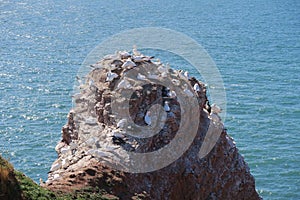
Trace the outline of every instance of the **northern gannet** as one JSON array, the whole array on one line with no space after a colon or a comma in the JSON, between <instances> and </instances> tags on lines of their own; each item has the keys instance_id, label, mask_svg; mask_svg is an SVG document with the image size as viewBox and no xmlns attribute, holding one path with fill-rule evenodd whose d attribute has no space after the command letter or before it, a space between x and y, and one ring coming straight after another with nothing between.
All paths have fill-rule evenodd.
<instances>
[{"instance_id":1,"label":"northern gannet","mask_svg":"<svg viewBox=\"0 0 300 200\"><path fill-rule=\"evenodd\" d=\"M184 91L186 95L190 97L194 96L194 95L188 88L187 84L184 84Z\"/></svg>"},{"instance_id":2,"label":"northern gannet","mask_svg":"<svg viewBox=\"0 0 300 200\"><path fill-rule=\"evenodd\" d=\"M137 78L139 80L146 80L146 76L142 75L143 74L138 73Z\"/></svg>"},{"instance_id":3,"label":"northern gannet","mask_svg":"<svg viewBox=\"0 0 300 200\"><path fill-rule=\"evenodd\" d=\"M124 79L122 80L121 80L117 86L118 89L128 89L132 87L132 86L128 80Z\"/></svg>"},{"instance_id":4,"label":"northern gannet","mask_svg":"<svg viewBox=\"0 0 300 200\"><path fill-rule=\"evenodd\" d=\"M145 116L144 119L145 123L149 126L151 126L151 112L149 111L147 111Z\"/></svg>"},{"instance_id":5,"label":"northern gannet","mask_svg":"<svg viewBox=\"0 0 300 200\"><path fill-rule=\"evenodd\" d=\"M193 89L197 92L201 91L200 90L200 87L198 83L196 83L195 85L194 83Z\"/></svg>"},{"instance_id":6,"label":"northern gannet","mask_svg":"<svg viewBox=\"0 0 300 200\"><path fill-rule=\"evenodd\" d=\"M121 67L124 68L129 68L137 66L136 65L129 57L123 64Z\"/></svg>"},{"instance_id":7,"label":"northern gannet","mask_svg":"<svg viewBox=\"0 0 300 200\"><path fill-rule=\"evenodd\" d=\"M137 50L137 46L135 44L133 47L133 55L136 56L141 56L141 53Z\"/></svg>"},{"instance_id":8,"label":"northern gannet","mask_svg":"<svg viewBox=\"0 0 300 200\"><path fill-rule=\"evenodd\" d=\"M131 57L130 53L129 53L126 51L119 51L118 54L120 55L121 59L125 59Z\"/></svg>"},{"instance_id":9,"label":"northern gannet","mask_svg":"<svg viewBox=\"0 0 300 200\"><path fill-rule=\"evenodd\" d=\"M114 81L112 80L118 77L118 74L114 73L110 71L108 73L107 71L107 76L106 81L109 82Z\"/></svg>"},{"instance_id":10,"label":"northern gannet","mask_svg":"<svg viewBox=\"0 0 300 200\"><path fill-rule=\"evenodd\" d=\"M124 128L125 127L127 123L127 119L121 119L117 124L117 128Z\"/></svg>"},{"instance_id":11,"label":"northern gannet","mask_svg":"<svg viewBox=\"0 0 300 200\"><path fill-rule=\"evenodd\" d=\"M169 102L167 101L165 101L164 105L164 109L167 113L168 112L170 111Z\"/></svg>"},{"instance_id":12,"label":"northern gannet","mask_svg":"<svg viewBox=\"0 0 300 200\"><path fill-rule=\"evenodd\" d=\"M211 113L215 113L218 114L222 112L222 110L219 106L214 103L214 104L211 105Z\"/></svg>"},{"instance_id":13,"label":"northern gannet","mask_svg":"<svg viewBox=\"0 0 300 200\"><path fill-rule=\"evenodd\" d=\"M176 97L176 93L173 89L171 92L170 90L167 94L168 97L175 98Z\"/></svg>"}]
</instances>

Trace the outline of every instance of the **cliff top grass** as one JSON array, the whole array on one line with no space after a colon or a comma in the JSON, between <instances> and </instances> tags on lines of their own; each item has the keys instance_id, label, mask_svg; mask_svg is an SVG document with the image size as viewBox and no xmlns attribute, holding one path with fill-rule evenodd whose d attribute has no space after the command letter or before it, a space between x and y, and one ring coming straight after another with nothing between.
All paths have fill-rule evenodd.
<instances>
[{"instance_id":1,"label":"cliff top grass","mask_svg":"<svg viewBox=\"0 0 300 200\"><path fill-rule=\"evenodd\" d=\"M59 200L88 199L99 199L106 200L119 199L112 195L106 194L98 188L87 188L83 190L75 191L71 193L67 194L63 193L56 193L48 190L42 187L37 184L31 179L26 176L22 173L18 171L14 170L13 166L8 161L4 159L0 155L0 199L6 200L7 199L13 199L36 200L51 200L55 199Z\"/></svg>"}]
</instances>

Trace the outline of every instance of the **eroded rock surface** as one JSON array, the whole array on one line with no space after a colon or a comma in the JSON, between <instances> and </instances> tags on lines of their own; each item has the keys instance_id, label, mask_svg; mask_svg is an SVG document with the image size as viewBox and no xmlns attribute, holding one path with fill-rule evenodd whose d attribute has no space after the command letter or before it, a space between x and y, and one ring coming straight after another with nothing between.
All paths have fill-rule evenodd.
<instances>
[{"instance_id":1,"label":"eroded rock surface","mask_svg":"<svg viewBox=\"0 0 300 200\"><path fill-rule=\"evenodd\" d=\"M67 191L84 188L89 186L98 187L122 199L138 198L143 199L260 199L255 189L255 183L248 166L238 151L233 140L227 133L217 113L212 110L207 99L205 85L193 77L189 77L181 71L174 70L148 56L143 56L135 50L133 54L122 52L107 56L94 65L90 73L86 76L84 84L80 85L80 93L74 95L75 106L68 115L68 122L62 129L62 139L56 147L58 157L51 167L48 178L44 186L52 190ZM156 166L155 161L138 163L132 161L130 153L141 153L154 152L169 145L179 132L181 126L192 127L196 123L195 135L186 151L173 162L162 168L148 173L133 173L129 170L119 170L133 167L151 169ZM207 156L198 156L204 141L216 139L216 143ZM156 133L150 137L139 137L139 135L150 134L149 128ZM191 108L189 98L194 98L197 105ZM169 157L175 156L179 151L169 151ZM160 108L150 110L155 105ZM148 113L151 120L146 120ZM132 120L133 125L127 120ZM171 83L174 87L168 87ZM157 162L162 159L158 157ZM126 119L126 114L130 116Z\"/></svg>"}]
</instances>

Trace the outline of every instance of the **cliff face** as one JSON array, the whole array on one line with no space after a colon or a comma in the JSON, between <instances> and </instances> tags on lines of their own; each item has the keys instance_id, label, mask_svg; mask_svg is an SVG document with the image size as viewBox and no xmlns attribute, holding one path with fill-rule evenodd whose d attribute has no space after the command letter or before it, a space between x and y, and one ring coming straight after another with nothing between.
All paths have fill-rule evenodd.
<instances>
[{"instance_id":1,"label":"cliff face","mask_svg":"<svg viewBox=\"0 0 300 200\"><path fill-rule=\"evenodd\" d=\"M210 107L206 95L205 85L194 78L191 78L179 71L174 70L159 62L152 61L151 57L143 56L136 52L132 55L125 52L120 52L115 55L107 56L94 66L93 70L86 76L86 83L82 84L80 93L74 96L75 107L69 112L67 124L62 128L62 140L57 146L58 159L53 163L47 180L44 186L54 191L70 192L74 190L89 187L97 188L122 199L256 199L260 199L255 190L255 183L248 167L243 158L239 153L232 138L227 133L215 109ZM213 144L211 152L207 141ZM204 145L208 154L203 153ZM163 150L173 146L173 150Z\"/></svg>"}]
</instances>

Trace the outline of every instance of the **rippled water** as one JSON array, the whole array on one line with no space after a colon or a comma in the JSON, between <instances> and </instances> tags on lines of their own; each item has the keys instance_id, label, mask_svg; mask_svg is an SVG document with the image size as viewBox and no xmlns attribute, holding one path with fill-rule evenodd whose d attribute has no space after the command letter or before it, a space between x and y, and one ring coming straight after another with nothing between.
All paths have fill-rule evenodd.
<instances>
[{"instance_id":1,"label":"rippled water","mask_svg":"<svg viewBox=\"0 0 300 200\"><path fill-rule=\"evenodd\" d=\"M214 59L223 77L227 95L227 115L226 124L229 134L234 137L241 152L247 161L256 180L256 187L261 196L267 199L300 199L300 147L299 143L300 139L300 107L299 100L300 86L299 82L300 66L300 1L220 1L216 2L204 1L193 2L169 1L164 3L143 1L136 2L130 1L124 2L112 1L108 2L58 1L47 1L37 2L28 0L23 2L15 1L0 1L0 114L0 153L11 161L15 167L37 181L41 177L45 180L50 166L56 157L54 148L60 137L60 131L66 120L66 116L72 105L70 96L77 71L87 54L98 44L111 35L127 29L152 26L169 28L186 34L194 39L204 47Z\"/></svg>"}]
</instances>

